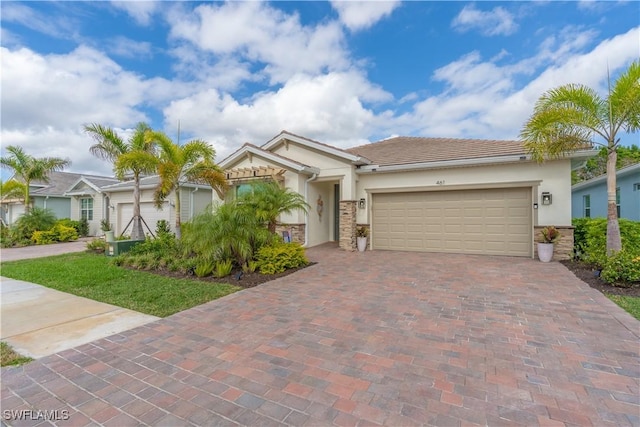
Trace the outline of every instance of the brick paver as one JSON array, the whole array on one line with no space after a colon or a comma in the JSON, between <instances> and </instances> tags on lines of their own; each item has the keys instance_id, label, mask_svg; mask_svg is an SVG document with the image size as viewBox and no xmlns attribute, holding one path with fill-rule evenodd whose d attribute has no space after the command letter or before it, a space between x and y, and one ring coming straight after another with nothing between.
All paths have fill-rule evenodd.
<instances>
[{"instance_id":1,"label":"brick paver","mask_svg":"<svg viewBox=\"0 0 640 427\"><path fill-rule=\"evenodd\" d=\"M574 276L560 264L518 258L388 252L346 253L326 244L307 252L316 265L275 281L222 298L141 327L35 361L20 368L2 368L2 406L4 422L10 425L49 425L45 417L70 415L70 420L49 421L59 425L394 425L523 425L640 426L640 323ZM30 409L33 420L7 420Z\"/></svg>"}]
</instances>

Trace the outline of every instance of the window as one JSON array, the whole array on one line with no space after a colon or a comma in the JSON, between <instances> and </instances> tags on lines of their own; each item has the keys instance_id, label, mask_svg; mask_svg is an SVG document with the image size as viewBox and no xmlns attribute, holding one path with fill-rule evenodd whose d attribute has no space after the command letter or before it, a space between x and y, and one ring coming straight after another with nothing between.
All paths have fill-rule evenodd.
<instances>
[{"instance_id":1,"label":"window","mask_svg":"<svg viewBox=\"0 0 640 427\"><path fill-rule=\"evenodd\" d=\"M93 199L91 198L84 198L80 199L80 214L81 219L92 220L93 220Z\"/></svg>"},{"instance_id":2,"label":"window","mask_svg":"<svg viewBox=\"0 0 640 427\"><path fill-rule=\"evenodd\" d=\"M243 195L252 191L252 185L250 184L237 184L235 188L235 196L237 197Z\"/></svg>"},{"instance_id":3,"label":"window","mask_svg":"<svg viewBox=\"0 0 640 427\"><path fill-rule=\"evenodd\" d=\"M616 201L617 217L620 218L620 187L616 188Z\"/></svg>"},{"instance_id":4,"label":"window","mask_svg":"<svg viewBox=\"0 0 640 427\"><path fill-rule=\"evenodd\" d=\"M583 198L583 216L586 218L590 218L591 216L590 197L590 195L584 195Z\"/></svg>"},{"instance_id":5,"label":"window","mask_svg":"<svg viewBox=\"0 0 640 427\"><path fill-rule=\"evenodd\" d=\"M633 191L640 191L640 183L634 183L633 186Z\"/></svg>"}]
</instances>

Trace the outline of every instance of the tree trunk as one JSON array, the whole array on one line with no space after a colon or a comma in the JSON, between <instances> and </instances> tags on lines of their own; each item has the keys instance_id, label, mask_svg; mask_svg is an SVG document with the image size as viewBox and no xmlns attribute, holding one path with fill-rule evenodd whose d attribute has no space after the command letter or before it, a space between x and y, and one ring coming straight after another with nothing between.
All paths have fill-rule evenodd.
<instances>
[{"instance_id":1,"label":"tree trunk","mask_svg":"<svg viewBox=\"0 0 640 427\"><path fill-rule=\"evenodd\" d=\"M611 255L615 252L620 251L622 247L617 211L616 198L616 169L617 153L615 149L610 148L607 159L607 201L608 205L607 214L607 229L606 242L607 254Z\"/></svg>"},{"instance_id":2,"label":"tree trunk","mask_svg":"<svg viewBox=\"0 0 640 427\"><path fill-rule=\"evenodd\" d=\"M145 237L141 219L140 210L140 181L139 174L134 174L134 183L133 196L134 200L133 207L133 217L131 239L134 240L143 240Z\"/></svg>"}]
</instances>

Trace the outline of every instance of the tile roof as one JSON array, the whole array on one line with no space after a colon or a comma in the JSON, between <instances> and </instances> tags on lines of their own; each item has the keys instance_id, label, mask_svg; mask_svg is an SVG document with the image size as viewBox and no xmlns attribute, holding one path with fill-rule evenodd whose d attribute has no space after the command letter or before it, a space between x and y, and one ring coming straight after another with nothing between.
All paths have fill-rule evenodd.
<instances>
[{"instance_id":1,"label":"tile roof","mask_svg":"<svg viewBox=\"0 0 640 427\"><path fill-rule=\"evenodd\" d=\"M368 158L375 164L382 166L397 165L443 161L472 159L516 155L525 155L526 151L520 141L506 140L491 140L417 137L395 137L377 142L347 149L348 152Z\"/></svg>"}]
</instances>

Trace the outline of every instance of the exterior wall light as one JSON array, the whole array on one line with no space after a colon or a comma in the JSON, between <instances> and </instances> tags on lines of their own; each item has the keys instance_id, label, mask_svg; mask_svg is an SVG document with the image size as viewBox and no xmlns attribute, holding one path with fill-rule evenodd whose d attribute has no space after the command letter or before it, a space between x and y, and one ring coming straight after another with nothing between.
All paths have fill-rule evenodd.
<instances>
[{"instance_id":1,"label":"exterior wall light","mask_svg":"<svg viewBox=\"0 0 640 427\"><path fill-rule=\"evenodd\" d=\"M542 205L551 205L552 203L552 194L548 192L542 192Z\"/></svg>"},{"instance_id":2,"label":"exterior wall light","mask_svg":"<svg viewBox=\"0 0 640 427\"><path fill-rule=\"evenodd\" d=\"M364 209L366 205L366 201L365 198L361 198L359 201L358 205L360 209Z\"/></svg>"}]
</instances>

